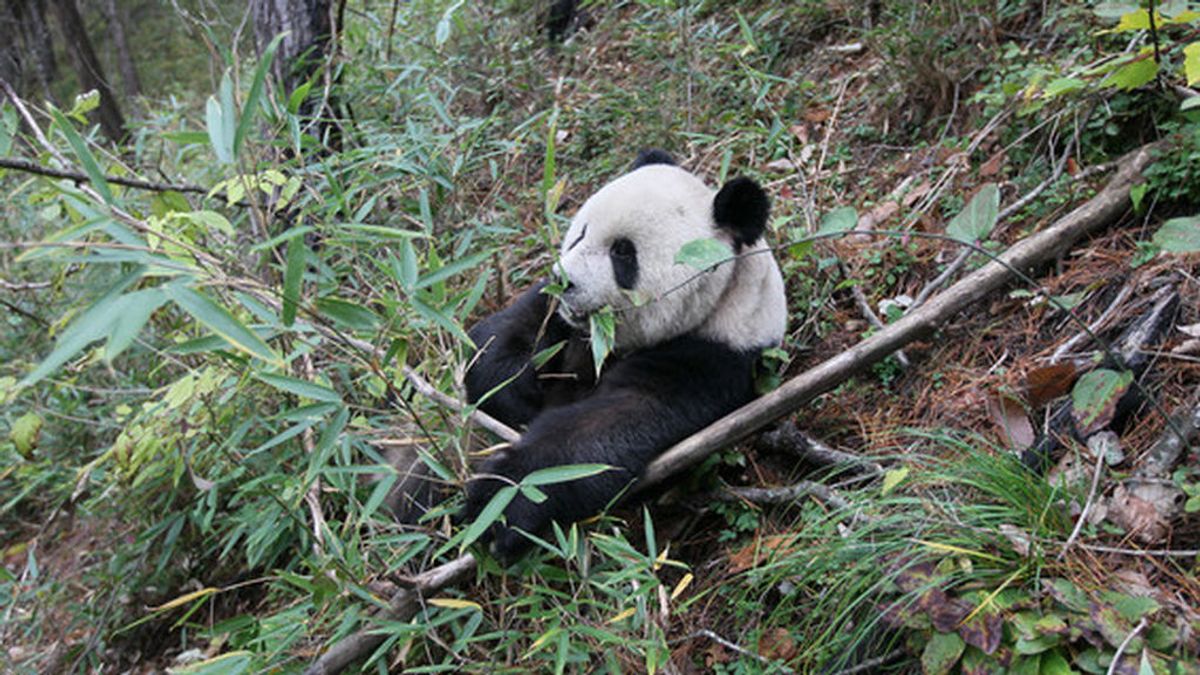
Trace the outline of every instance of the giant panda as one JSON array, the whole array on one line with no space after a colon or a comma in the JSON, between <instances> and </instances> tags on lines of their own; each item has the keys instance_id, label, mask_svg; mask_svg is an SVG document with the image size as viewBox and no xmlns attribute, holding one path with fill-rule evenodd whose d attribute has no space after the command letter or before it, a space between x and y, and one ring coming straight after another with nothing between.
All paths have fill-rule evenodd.
<instances>
[{"instance_id":1,"label":"giant panda","mask_svg":"<svg viewBox=\"0 0 1200 675\"><path fill-rule=\"evenodd\" d=\"M494 552L509 559L525 550L528 540L517 531L540 533L554 520L563 525L596 514L622 494L660 452L755 398L754 371L763 350L781 345L788 313L780 268L764 240L769 210L768 196L758 184L746 177L734 178L715 191L660 150L641 152L630 171L606 184L580 207L564 236L556 272L565 288L557 302L544 292L545 280L522 293L511 306L480 321L468 331L478 350L464 374L468 400L510 426L525 429L519 441L482 461L468 485L464 518L473 520L498 489L536 470L559 465L597 463L614 467L595 476L541 487L548 499L536 504L518 494L490 533ZM587 336L590 314L610 306L616 318L614 347L597 378ZM725 242L736 255L703 273L674 259L683 244L708 237ZM531 357L560 342L566 343L549 361L536 368Z\"/></svg>"}]
</instances>

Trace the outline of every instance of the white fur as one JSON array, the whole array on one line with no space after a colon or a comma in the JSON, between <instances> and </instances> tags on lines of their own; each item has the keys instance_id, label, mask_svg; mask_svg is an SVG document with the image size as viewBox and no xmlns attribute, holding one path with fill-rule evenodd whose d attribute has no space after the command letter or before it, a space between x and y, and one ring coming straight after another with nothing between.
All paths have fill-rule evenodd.
<instances>
[{"instance_id":1,"label":"white fur","mask_svg":"<svg viewBox=\"0 0 1200 675\"><path fill-rule=\"evenodd\" d=\"M775 259L762 241L744 249L738 257L704 273L673 260L683 245L696 239L715 238L731 243L731 235L716 226L711 212L715 192L689 172L671 165L654 164L639 168L605 185L582 205L565 235L559 266L573 286L562 297L562 315L570 321L586 326L586 316L607 305L617 311L616 350L625 351L655 345L690 332L733 348L749 350L779 345L786 329L787 311L783 281ZM632 293L617 287L610 257L611 242L623 236L635 243L640 271Z\"/></svg>"}]
</instances>

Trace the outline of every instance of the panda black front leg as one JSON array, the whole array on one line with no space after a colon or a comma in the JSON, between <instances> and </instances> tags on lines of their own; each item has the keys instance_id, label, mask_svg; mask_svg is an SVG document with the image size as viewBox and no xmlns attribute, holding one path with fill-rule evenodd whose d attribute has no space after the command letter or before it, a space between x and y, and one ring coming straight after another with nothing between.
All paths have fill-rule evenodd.
<instances>
[{"instance_id":1,"label":"panda black front leg","mask_svg":"<svg viewBox=\"0 0 1200 675\"><path fill-rule=\"evenodd\" d=\"M550 314L550 297L541 292L547 282L541 282L524 292L508 307L488 317L470 329L469 335L479 349L465 375L465 384L468 400L475 404L487 397L479 406L483 411L514 428L528 424L544 405L544 393L532 362L533 356L542 349L569 337L569 328L559 316Z\"/></svg>"},{"instance_id":2,"label":"panda black front leg","mask_svg":"<svg viewBox=\"0 0 1200 675\"><path fill-rule=\"evenodd\" d=\"M582 464L602 464L613 467L605 472L569 482L539 486L548 498L538 505L518 494L505 510L504 517L490 532L495 552L509 560L529 546L517 529L539 535L555 520L562 526L595 515L617 499L643 472L647 464L663 450L753 398L751 367L758 352L737 352L711 342L685 337L653 349L641 350L607 367L593 395L573 403L546 409L534 419L518 443L483 462L467 488L466 519L473 520L502 486L518 483L531 472L548 467Z\"/></svg>"}]
</instances>

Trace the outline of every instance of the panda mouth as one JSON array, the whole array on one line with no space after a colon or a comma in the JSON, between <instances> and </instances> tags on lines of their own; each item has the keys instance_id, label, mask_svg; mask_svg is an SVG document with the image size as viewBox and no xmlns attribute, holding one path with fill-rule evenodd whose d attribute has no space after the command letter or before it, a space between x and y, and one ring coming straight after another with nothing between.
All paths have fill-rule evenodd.
<instances>
[{"instance_id":1,"label":"panda mouth","mask_svg":"<svg viewBox=\"0 0 1200 675\"><path fill-rule=\"evenodd\" d=\"M591 312L578 309L573 307L560 297L558 311L559 316L565 321L574 329L586 334L590 327L590 320Z\"/></svg>"}]
</instances>

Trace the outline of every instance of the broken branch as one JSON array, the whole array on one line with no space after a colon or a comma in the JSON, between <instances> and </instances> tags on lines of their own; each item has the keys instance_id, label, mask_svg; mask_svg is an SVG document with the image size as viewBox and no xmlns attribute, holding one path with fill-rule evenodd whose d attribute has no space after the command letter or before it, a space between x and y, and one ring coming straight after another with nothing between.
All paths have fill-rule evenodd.
<instances>
[{"instance_id":1,"label":"broken branch","mask_svg":"<svg viewBox=\"0 0 1200 675\"><path fill-rule=\"evenodd\" d=\"M654 484L697 463L714 451L744 438L769 423L788 414L916 339L933 331L946 320L1012 280L1014 276L1009 267L1027 272L1060 256L1078 239L1109 224L1129 209L1129 189L1141 179L1141 172L1152 163L1162 145L1155 143L1131 152L1120 160L1118 172L1094 198L1078 207L1045 230L1017 242L994 261L978 269L920 307L846 351L810 369L672 447L651 463L635 490Z\"/></svg>"}]
</instances>

